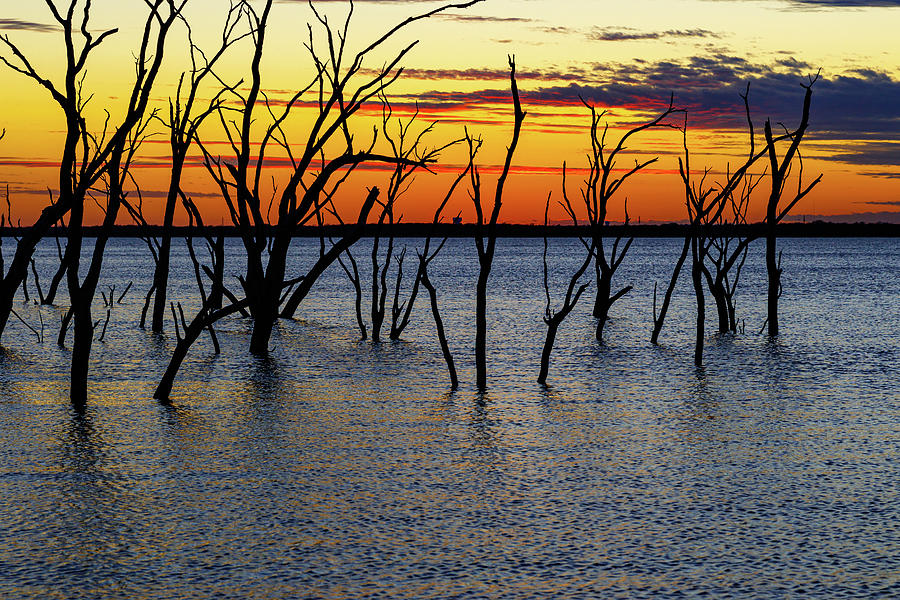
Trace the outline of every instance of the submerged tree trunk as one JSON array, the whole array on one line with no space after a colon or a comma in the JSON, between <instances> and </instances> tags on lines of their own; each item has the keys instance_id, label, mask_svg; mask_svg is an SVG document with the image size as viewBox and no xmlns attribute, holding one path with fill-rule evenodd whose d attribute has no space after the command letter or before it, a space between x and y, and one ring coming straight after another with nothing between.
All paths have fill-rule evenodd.
<instances>
[{"instance_id":1,"label":"submerged tree trunk","mask_svg":"<svg viewBox=\"0 0 900 600\"><path fill-rule=\"evenodd\" d=\"M450 350L443 323L438 306L436 290L427 275L427 266L423 266L420 270L421 276L421 282L428 292L430 297L433 316L441 349L446 363L451 381L451 389L455 391L458 387L458 377L451 351Z\"/></svg>"},{"instance_id":2,"label":"submerged tree trunk","mask_svg":"<svg viewBox=\"0 0 900 600\"><path fill-rule=\"evenodd\" d=\"M694 358L695 365L699 367L702 366L703 358L705 327L705 300L703 288L702 273L700 262L698 245L700 241L694 240L694 259L692 267L692 280L695 293L697 310L696 321L696 334Z\"/></svg>"},{"instance_id":3,"label":"submerged tree trunk","mask_svg":"<svg viewBox=\"0 0 900 600\"><path fill-rule=\"evenodd\" d=\"M702 265L703 274L707 281L708 286L716 306L718 322L718 329L719 333L726 333L731 330L730 325L728 294L723 281L719 275L714 277L705 265Z\"/></svg>"},{"instance_id":4,"label":"submerged tree trunk","mask_svg":"<svg viewBox=\"0 0 900 600\"><path fill-rule=\"evenodd\" d=\"M654 315L654 327L651 339L652 344L657 345L659 336L661 332L664 322L678 278L691 247L691 238L689 236L685 238L681 254L677 262L668 286L658 315Z\"/></svg>"},{"instance_id":5,"label":"submerged tree trunk","mask_svg":"<svg viewBox=\"0 0 900 600\"><path fill-rule=\"evenodd\" d=\"M89 364L94 332L90 305L80 300L78 306L73 307L73 336L72 355L70 373L70 395L73 406L77 410L83 410L87 403L87 385L89 369Z\"/></svg>"},{"instance_id":6,"label":"submerged tree trunk","mask_svg":"<svg viewBox=\"0 0 900 600\"><path fill-rule=\"evenodd\" d=\"M477 282L476 289L476 329L475 350L476 372L476 385L480 391L487 388L486 363L486 331L487 285L492 265L488 264L482 266Z\"/></svg>"},{"instance_id":7,"label":"submerged tree trunk","mask_svg":"<svg viewBox=\"0 0 900 600\"><path fill-rule=\"evenodd\" d=\"M596 334L597 341L602 341L604 328L607 321L610 307L611 279L612 275L607 269L598 268L596 272L597 274L597 292L593 310L593 316L597 319Z\"/></svg>"},{"instance_id":8,"label":"submerged tree trunk","mask_svg":"<svg viewBox=\"0 0 900 600\"><path fill-rule=\"evenodd\" d=\"M768 336L777 336L779 332L778 303L781 287L781 276L782 272L776 256L777 248L777 237L773 226L768 229L766 240L766 262L768 281L767 299L768 331Z\"/></svg>"},{"instance_id":9,"label":"submerged tree trunk","mask_svg":"<svg viewBox=\"0 0 900 600\"><path fill-rule=\"evenodd\" d=\"M176 156L173 161L170 188L167 195L159 253L155 271L153 284L155 288L153 308L151 322L151 330L155 333L163 333L165 315L167 307L167 291L170 263L172 232L175 209L178 197L178 188L180 184L184 161L183 157Z\"/></svg>"},{"instance_id":10,"label":"submerged tree trunk","mask_svg":"<svg viewBox=\"0 0 900 600\"><path fill-rule=\"evenodd\" d=\"M539 375L537 380L539 384L545 385L548 376L550 359L555 342L555 338L558 332L559 324L556 320L551 320L547 325L547 331L544 345L542 351Z\"/></svg>"},{"instance_id":11,"label":"submerged tree trunk","mask_svg":"<svg viewBox=\"0 0 900 600\"><path fill-rule=\"evenodd\" d=\"M250 352L255 355L262 356L268 354L270 341L275 324L279 316L279 309L286 271L286 259L291 237L283 233L278 233L273 244L262 287L256 295L256 299L251 305L251 313L253 317L253 326L250 345Z\"/></svg>"}]
</instances>

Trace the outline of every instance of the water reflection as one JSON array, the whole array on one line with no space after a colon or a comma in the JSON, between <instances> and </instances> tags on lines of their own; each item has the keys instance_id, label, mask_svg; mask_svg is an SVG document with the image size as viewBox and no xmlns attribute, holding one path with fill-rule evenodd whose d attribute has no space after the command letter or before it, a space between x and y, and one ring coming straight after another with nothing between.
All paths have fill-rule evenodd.
<instances>
[{"instance_id":1,"label":"water reflection","mask_svg":"<svg viewBox=\"0 0 900 600\"><path fill-rule=\"evenodd\" d=\"M219 330L224 351L215 357L204 340L190 353L170 407L149 402L149 390L167 360L169 340L127 331L138 319L141 302L124 307L92 375L92 400L83 416L69 411L64 384L68 355L11 330L3 341L16 349L0 356L0 597L19 598L439 598L894 597L899 575L900 506L896 500L898 399L894 374L898 346L891 316L900 312L900 281L883 277L876 289L864 280L895 267L898 250L892 242L878 247L868 275L835 268L815 242L806 244L809 290L785 299L786 333L773 341L754 334L710 337L704 369L693 368L693 305L689 287L675 294L660 348L648 344L650 290L637 289L617 306L619 320L602 349L594 343L590 311L573 315L559 335L548 388L534 383L543 335L539 241L511 240L499 250L494 290L489 394L474 393L470 291L452 283L472 276L471 245L451 240L452 253L435 261L435 279L443 272L446 318L463 388L450 394L431 322L417 314L400 344L358 342L345 277L339 272L324 275L299 321L280 324L268 360L248 358L249 321L226 321ZM637 240L622 278L668 277L677 240ZM836 314L849 286L854 290L853 317L823 326L804 315ZM763 322L764 304L751 294L741 299L749 323ZM194 288L189 260L182 255L185 277L172 283L185 296ZM765 282L763 265L747 264L748 289ZM127 239L125 258L109 272L125 272L138 254ZM318 258L316 244L298 250L298 261Z\"/></svg>"}]
</instances>

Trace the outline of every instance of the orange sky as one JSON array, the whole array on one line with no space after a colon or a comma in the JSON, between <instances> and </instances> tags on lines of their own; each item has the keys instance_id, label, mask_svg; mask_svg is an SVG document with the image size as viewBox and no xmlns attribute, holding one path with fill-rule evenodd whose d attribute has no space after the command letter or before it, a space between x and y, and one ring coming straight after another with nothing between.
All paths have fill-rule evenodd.
<instances>
[{"instance_id":1,"label":"orange sky","mask_svg":"<svg viewBox=\"0 0 900 600\"><path fill-rule=\"evenodd\" d=\"M509 141L512 114L506 74L506 54L516 54L526 120L500 220L508 222L540 222L547 193L561 199L561 164L566 161L570 169L569 192L574 199L586 162L589 116L579 100L581 95L608 112L613 140L629 125L651 117L674 93L676 105L689 110L689 140L694 168L710 167L719 172L748 152L740 93L749 80L754 121L759 135L766 116L793 126L799 117L805 77L822 69L814 90L811 127L804 145L804 173L809 179L824 172L823 183L793 211L798 215L835 215L900 211L900 51L895 35L900 23L900 2L835 2L828 0L634 0L628 3L567 0L487 0L471 8L414 24L365 66L376 69L407 41L421 40L404 62L407 71L388 92L398 114L405 114L419 101L421 122L440 121L429 139L436 145L460 136L464 125L486 141L479 160L488 192ZM0 181L9 185L14 220L31 223L53 190L64 122L45 90L6 68L0 70L0 124L8 133L0 143ZM685 218L676 160L681 152L680 134L672 130L644 131L619 163L623 167L658 155L658 162L628 183L610 206L610 219L621 219L626 195L632 220L677 220ZM121 28L95 56L84 85L93 96L88 112L92 127L99 127L106 109L116 116L133 74L132 54L145 5L141 0L95 0L93 30ZM310 13L304 2L277 1L265 56L263 85L273 99L285 98L310 77L310 61L302 46ZM4 7L0 29L23 48L41 72L58 81L62 41L43 1ZM398 205L406 221L426 221L465 158L460 148L445 151L434 174L422 173ZM358 49L407 16L438 6L427 1L356 2L349 44ZM144 146L136 176L144 192L147 215L158 220L167 179L165 134L159 126L160 136ZM189 0L186 12L198 44L211 50L220 32L227 4L224 0ZM195 161L184 177L184 188L194 196L210 224L228 219L207 172ZM156 106L164 106L185 63L185 33L179 29L170 41L165 72L154 94ZM348 181L340 199L348 214L369 185L385 186L389 173L383 169L365 169ZM230 82L246 75L249 52L246 45L233 48L220 72ZM286 126L293 145L301 144L311 117L305 107ZM468 222L475 214L463 188L447 208L448 218L460 211ZM381 107L372 106L353 129L361 139L369 134ZM347 3L321 0L315 4L337 23L346 13ZM211 121L202 132L208 142L224 139L219 124ZM286 168L273 165L266 174L278 183L290 176ZM759 219L761 207L756 204L750 217ZM551 218L565 218L557 209Z\"/></svg>"}]
</instances>

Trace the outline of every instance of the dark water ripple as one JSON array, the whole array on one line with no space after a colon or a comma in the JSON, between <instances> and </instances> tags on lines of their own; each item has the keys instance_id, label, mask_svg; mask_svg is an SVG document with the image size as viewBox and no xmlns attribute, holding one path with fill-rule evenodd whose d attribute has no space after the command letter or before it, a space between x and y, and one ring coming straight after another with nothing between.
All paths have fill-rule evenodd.
<instances>
[{"instance_id":1,"label":"dark water ripple","mask_svg":"<svg viewBox=\"0 0 900 600\"><path fill-rule=\"evenodd\" d=\"M648 345L653 282L667 279L678 240L638 240L621 280L636 287L617 307L604 346L596 345L586 302L562 327L547 389L534 384L543 331L539 240L503 240L491 290L491 386L483 397L473 391L471 289L475 266L470 245L452 239L433 276L464 384L459 393L448 393L445 371L423 303L404 341L376 346L356 340L349 287L339 271L329 271L295 322L279 324L270 360L251 360L245 352L250 327L238 318L221 326L224 355L214 358L206 341L192 353L172 407L160 407L149 398L173 342L134 329L149 271L135 260L138 241L114 244L108 282L121 288L133 278L137 292L116 311L105 343L95 345L91 406L85 415L73 414L66 402L67 353L12 324L0 360L0 598L653 598L887 598L900 596L900 467L900 394L897 389L900 252L893 240L785 240L784 334L774 343L756 334L764 320L763 264L753 255L738 304L746 323L744 336L709 336L705 368L692 367L692 309L687 280L679 289L659 348ZM556 291L574 266L571 240L553 242ZM194 303L188 269L174 282L176 298ZM297 263L310 262L318 247L298 248ZM43 309L49 330L58 318L52 309ZM23 315L36 320L37 308L22 306Z\"/></svg>"}]
</instances>

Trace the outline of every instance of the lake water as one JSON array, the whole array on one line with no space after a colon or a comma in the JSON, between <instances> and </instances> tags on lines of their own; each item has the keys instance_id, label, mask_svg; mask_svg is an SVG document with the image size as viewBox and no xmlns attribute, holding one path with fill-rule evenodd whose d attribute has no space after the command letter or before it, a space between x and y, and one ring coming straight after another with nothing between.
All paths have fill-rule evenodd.
<instances>
[{"instance_id":1,"label":"lake water","mask_svg":"<svg viewBox=\"0 0 900 600\"><path fill-rule=\"evenodd\" d=\"M237 318L220 324L223 354L215 357L205 337L192 351L166 408L151 399L174 342L136 327L153 268L140 240L116 240L109 249L105 284L134 288L114 310L105 342L95 344L89 408L84 416L73 413L66 398L69 354L55 345L59 309L44 307L45 343L17 322L9 325L0 359L0 598L504 598L884 598L900 596L900 396L897 369L900 364L900 247L895 239L784 240L782 334L775 342L762 335L765 295L761 243L753 246L737 301L744 334L709 337L704 369L692 366L693 302L688 278L683 276L658 347L650 345L653 281L665 286L682 241L637 239L617 281L636 288L615 306L603 346L595 343L588 297L561 327L547 389L535 383L544 331L540 240L501 239L489 297L489 393L480 397L473 388L473 292L477 261L471 240L451 240L431 270L463 385L452 394L424 294L402 342L359 342L349 282L337 266L328 272L291 322L279 323L268 361L248 356L249 323ZM581 254L576 240L550 240L555 302ZM184 248L178 247L173 298L195 308L197 301ZM310 263L318 251L316 240L298 242L294 268ZM55 248L47 243L38 258L48 282ZM241 272L237 240L230 240L228 274ZM39 328L38 308L18 303L19 314ZM365 241L355 251L363 269L369 264ZM413 257L417 240L401 240Z\"/></svg>"}]
</instances>

